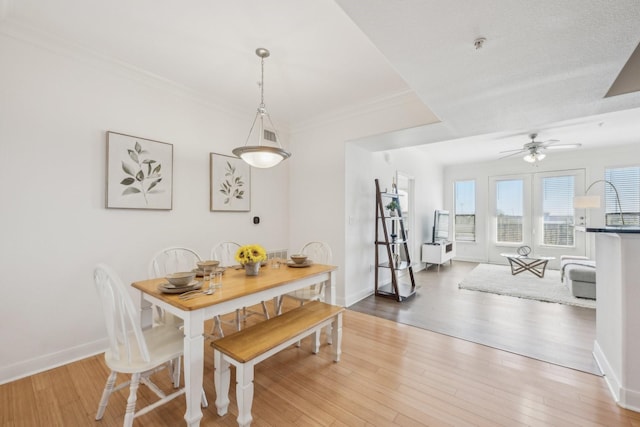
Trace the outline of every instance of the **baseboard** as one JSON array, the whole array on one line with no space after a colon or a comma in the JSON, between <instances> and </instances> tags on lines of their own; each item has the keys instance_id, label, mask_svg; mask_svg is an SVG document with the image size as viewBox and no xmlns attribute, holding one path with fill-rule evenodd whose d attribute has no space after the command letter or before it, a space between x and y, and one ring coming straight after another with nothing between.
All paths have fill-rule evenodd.
<instances>
[{"instance_id":1,"label":"baseboard","mask_svg":"<svg viewBox=\"0 0 640 427\"><path fill-rule=\"evenodd\" d=\"M370 289L365 289L353 295L348 296L348 297L345 302L345 307L348 307L374 294L374 290Z\"/></svg>"},{"instance_id":2,"label":"baseboard","mask_svg":"<svg viewBox=\"0 0 640 427\"><path fill-rule=\"evenodd\" d=\"M627 390L623 389L621 394L621 401L617 403L622 407L636 412L640 412L640 392L631 390Z\"/></svg>"},{"instance_id":3,"label":"baseboard","mask_svg":"<svg viewBox=\"0 0 640 427\"><path fill-rule=\"evenodd\" d=\"M613 370L597 341L594 341L594 346L593 355L598 366L604 376L605 381L615 401L620 405L620 392L622 388L620 381Z\"/></svg>"},{"instance_id":4,"label":"baseboard","mask_svg":"<svg viewBox=\"0 0 640 427\"><path fill-rule=\"evenodd\" d=\"M612 368L597 341L595 341L593 355L599 368L603 372L605 381L614 399L619 406L633 411L640 412L640 391L631 390L624 387Z\"/></svg>"},{"instance_id":5,"label":"baseboard","mask_svg":"<svg viewBox=\"0 0 640 427\"><path fill-rule=\"evenodd\" d=\"M95 341L54 353L44 355L7 366L0 367L0 384L4 384L10 382L39 373L80 360L104 352L109 345L107 338Z\"/></svg>"},{"instance_id":6,"label":"baseboard","mask_svg":"<svg viewBox=\"0 0 640 427\"><path fill-rule=\"evenodd\" d=\"M488 260L483 258L484 259L480 259L472 257L459 256L457 253L456 255L453 259L454 263L456 261L467 262L486 263L488 262Z\"/></svg>"}]
</instances>

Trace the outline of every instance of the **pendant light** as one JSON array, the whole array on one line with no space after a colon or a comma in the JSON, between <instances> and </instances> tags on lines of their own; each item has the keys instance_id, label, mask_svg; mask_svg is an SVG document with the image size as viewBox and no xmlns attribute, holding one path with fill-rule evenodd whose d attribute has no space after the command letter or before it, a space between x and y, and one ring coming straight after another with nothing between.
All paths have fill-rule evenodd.
<instances>
[{"instance_id":1,"label":"pendant light","mask_svg":"<svg viewBox=\"0 0 640 427\"><path fill-rule=\"evenodd\" d=\"M259 47L256 51L256 55L261 58L261 74L260 89L261 101L257 109L255 117L244 146L233 149L232 153L240 158L251 166L259 168L269 168L277 165L283 160L289 158L291 154L283 149L278 140L277 132L264 103L264 59L270 56L269 50ZM257 145L248 145L256 126L257 122L259 125L257 140ZM272 130L264 128L265 117ZM278 145L264 145L265 140Z\"/></svg>"}]
</instances>

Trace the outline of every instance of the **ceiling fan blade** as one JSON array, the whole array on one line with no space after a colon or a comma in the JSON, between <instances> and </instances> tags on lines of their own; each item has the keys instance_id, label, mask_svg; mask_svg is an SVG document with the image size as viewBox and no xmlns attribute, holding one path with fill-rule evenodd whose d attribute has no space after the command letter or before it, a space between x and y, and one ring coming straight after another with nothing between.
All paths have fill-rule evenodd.
<instances>
[{"instance_id":1,"label":"ceiling fan blade","mask_svg":"<svg viewBox=\"0 0 640 427\"><path fill-rule=\"evenodd\" d=\"M582 144L577 143L574 143L570 144L562 144L546 145L542 148L554 150L555 149L568 149L577 148L581 147Z\"/></svg>"},{"instance_id":2,"label":"ceiling fan blade","mask_svg":"<svg viewBox=\"0 0 640 427\"><path fill-rule=\"evenodd\" d=\"M503 159L515 156L521 154L525 153L528 150L520 150L514 153L510 154L500 157L499 158L499 159ZM509 151L514 151L512 150L511 150Z\"/></svg>"},{"instance_id":3,"label":"ceiling fan blade","mask_svg":"<svg viewBox=\"0 0 640 427\"><path fill-rule=\"evenodd\" d=\"M518 149L514 149L510 150L500 151L499 154L505 153L518 152L524 152L528 150L521 148Z\"/></svg>"}]
</instances>

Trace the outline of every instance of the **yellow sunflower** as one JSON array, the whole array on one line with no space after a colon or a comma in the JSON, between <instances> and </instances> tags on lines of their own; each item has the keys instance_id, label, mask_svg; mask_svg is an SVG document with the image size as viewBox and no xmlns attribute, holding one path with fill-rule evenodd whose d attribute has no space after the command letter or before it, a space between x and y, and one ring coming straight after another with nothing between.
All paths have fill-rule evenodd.
<instances>
[{"instance_id":1,"label":"yellow sunflower","mask_svg":"<svg viewBox=\"0 0 640 427\"><path fill-rule=\"evenodd\" d=\"M235 255L235 259L242 265L249 263L261 262L266 260L267 258L266 250L262 246L255 244L251 245L245 245L240 247L237 251Z\"/></svg>"}]
</instances>

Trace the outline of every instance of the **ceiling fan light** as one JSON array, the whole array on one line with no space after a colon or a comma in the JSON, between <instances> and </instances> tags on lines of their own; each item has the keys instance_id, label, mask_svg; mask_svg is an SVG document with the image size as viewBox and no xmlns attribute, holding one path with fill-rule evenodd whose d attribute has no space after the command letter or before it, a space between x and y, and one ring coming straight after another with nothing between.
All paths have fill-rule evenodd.
<instances>
[{"instance_id":1,"label":"ceiling fan light","mask_svg":"<svg viewBox=\"0 0 640 427\"><path fill-rule=\"evenodd\" d=\"M534 153L529 153L522 158L527 162L532 163L536 163L534 162L539 161L545 158L547 156L543 153L542 153L532 152Z\"/></svg>"}]
</instances>

